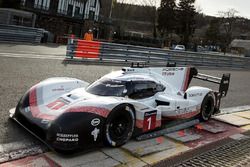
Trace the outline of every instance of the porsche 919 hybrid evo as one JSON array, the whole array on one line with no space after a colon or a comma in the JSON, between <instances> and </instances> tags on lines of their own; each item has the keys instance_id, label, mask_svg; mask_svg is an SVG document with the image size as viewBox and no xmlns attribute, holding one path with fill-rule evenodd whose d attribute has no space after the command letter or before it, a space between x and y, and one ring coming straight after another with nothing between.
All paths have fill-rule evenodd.
<instances>
[{"instance_id":1,"label":"porsche 919 hybrid evo","mask_svg":"<svg viewBox=\"0 0 250 167\"><path fill-rule=\"evenodd\" d=\"M49 78L35 85L26 92L20 100L15 110L11 114L11 118L41 140L48 144L52 148L57 151L64 151L87 150L91 148L106 145L114 147L120 146L127 142L131 137L141 135L161 128L167 121L162 120L188 119L196 117L203 121L207 121L214 114L219 112L220 102L221 98L226 96L228 90L230 79L230 74L225 74L220 78L198 73L197 69L193 67L136 67L135 66L122 68L121 70L109 73L91 84L81 80L73 78ZM215 83L220 85L218 92L205 87L196 86L188 87L193 77L202 80Z\"/></svg>"}]
</instances>

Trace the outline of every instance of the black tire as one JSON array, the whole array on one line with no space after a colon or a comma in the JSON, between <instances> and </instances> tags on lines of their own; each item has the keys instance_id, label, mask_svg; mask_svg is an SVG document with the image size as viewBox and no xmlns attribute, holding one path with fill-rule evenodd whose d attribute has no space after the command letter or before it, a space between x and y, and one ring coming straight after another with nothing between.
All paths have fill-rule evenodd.
<instances>
[{"instance_id":1,"label":"black tire","mask_svg":"<svg viewBox=\"0 0 250 167\"><path fill-rule=\"evenodd\" d=\"M201 121L208 121L211 117L214 112L215 106L215 102L214 97L212 93L213 92L211 92L207 94L204 98L201 105L201 111L199 116Z\"/></svg>"},{"instance_id":2,"label":"black tire","mask_svg":"<svg viewBox=\"0 0 250 167\"><path fill-rule=\"evenodd\" d=\"M133 110L129 105L123 104L124 105L120 105L114 108L109 115L106 121L104 132L104 138L105 142L108 146L117 147L122 145L126 143L131 137L133 133L135 121L135 118Z\"/></svg>"}]
</instances>

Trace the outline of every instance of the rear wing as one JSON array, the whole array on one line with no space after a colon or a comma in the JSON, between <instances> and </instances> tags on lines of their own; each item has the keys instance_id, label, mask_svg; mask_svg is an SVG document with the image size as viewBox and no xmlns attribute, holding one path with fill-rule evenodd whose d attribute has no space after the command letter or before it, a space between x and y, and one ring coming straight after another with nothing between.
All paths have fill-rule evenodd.
<instances>
[{"instance_id":1,"label":"rear wing","mask_svg":"<svg viewBox=\"0 0 250 167\"><path fill-rule=\"evenodd\" d=\"M225 74L223 74L223 76L221 78L208 75L199 73L193 77L200 80L206 81L217 84L219 84L219 94L218 94L220 98L225 97L227 94L229 86L230 80L230 75L229 73Z\"/></svg>"}]
</instances>

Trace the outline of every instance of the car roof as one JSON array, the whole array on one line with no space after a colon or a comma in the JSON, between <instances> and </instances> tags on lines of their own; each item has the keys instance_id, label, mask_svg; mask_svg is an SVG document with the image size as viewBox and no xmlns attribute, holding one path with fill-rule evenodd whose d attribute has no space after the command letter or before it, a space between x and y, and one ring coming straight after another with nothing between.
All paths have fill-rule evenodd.
<instances>
[{"instance_id":1,"label":"car roof","mask_svg":"<svg viewBox=\"0 0 250 167\"><path fill-rule=\"evenodd\" d=\"M125 72L121 70L119 71L112 72L102 77L116 80L125 81L153 81L159 83L157 82L159 81L154 78L148 73L125 73Z\"/></svg>"}]
</instances>

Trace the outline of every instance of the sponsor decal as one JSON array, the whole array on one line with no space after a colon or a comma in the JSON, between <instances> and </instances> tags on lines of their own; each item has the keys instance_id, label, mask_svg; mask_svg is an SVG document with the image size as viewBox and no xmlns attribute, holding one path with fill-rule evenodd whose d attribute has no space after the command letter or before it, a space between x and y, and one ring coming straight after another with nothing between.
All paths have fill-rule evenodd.
<instances>
[{"instance_id":1,"label":"sponsor decal","mask_svg":"<svg viewBox=\"0 0 250 167\"><path fill-rule=\"evenodd\" d=\"M185 69L181 67L177 67L175 68L165 68L162 70L163 72L176 71L183 71Z\"/></svg>"},{"instance_id":2,"label":"sponsor decal","mask_svg":"<svg viewBox=\"0 0 250 167\"><path fill-rule=\"evenodd\" d=\"M47 107L51 109L52 110L58 110L65 106L66 104L67 106L70 102L67 100L63 98L59 98L59 99L48 104Z\"/></svg>"},{"instance_id":3,"label":"sponsor decal","mask_svg":"<svg viewBox=\"0 0 250 167\"><path fill-rule=\"evenodd\" d=\"M92 134L94 138L94 141L96 141L98 137L98 135L100 132L101 131L97 128L96 128L91 132L91 136Z\"/></svg>"},{"instance_id":4,"label":"sponsor decal","mask_svg":"<svg viewBox=\"0 0 250 167\"><path fill-rule=\"evenodd\" d=\"M192 111L191 108L182 108L184 109L180 109L176 110L177 114L184 114Z\"/></svg>"},{"instance_id":5,"label":"sponsor decal","mask_svg":"<svg viewBox=\"0 0 250 167\"><path fill-rule=\"evenodd\" d=\"M94 127L99 125L100 123L100 119L99 118L95 118L91 121L91 125L94 126Z\"/></svg>"},{"instance_id":6,"label":"sponsor decal","mask_svg":"<svg viewBox=\"0 0 250 167\"><path fill-rule=\"evenodd\" d=\"M167 116L168 118L175 119L183 119L190 118L198 114L199 114L200 110L200 106L198 105L196 106L194 106L186 108L175 110L176 115L175 113L175 115L171 115Z\"/></svg>"},{"instance_id":7,"label":"sponsor decal","mask_svg":"<svg viewBox=\"0 0 250 167\"><path fill-rule=\"evenodd\" d=\"M57 136L56 141L63 142L78 142L79 140L78 136L79 138L79 135L77 134L69 134L57 133L56 136Z\"/></svg>"},{"instance_id":8,"label":"sponsor decal","mask_svg":"<svg viewBox=\"0 0 250 167\"><path fill-rule=\"evenodd\" d=\"M202 96L202 93L196 93L192 94L189 94L189 98L190 97Z\"/></svg>"},{"instance_id":9,"label":"sponsor decal","mask_svg":"<svg viewBox=\"0 0 250 167\"><path fill-rule=\"evenodd\" d=\"M162 74L162 76L174 76L176 74L173 72L169 72L163 71Z\"/></svg>"},{"instance_id":10,"label":"sponsor decal","mask_svg":"<svg viewBox=\"0 0 250 167\"><path fill-rule=\"evenodd\" d=\"M51 121L47 119L46 119L42 119L41 123L43 124L47 124Z\"/></svg>"},{"instance_id":11,"label":"sponsor decal","mask_svg":"<svg viewBox=\"0 0 250 167\"><path fill-rule=\"evenodd\" d=\"M155 110L156 111L145 112L144 116L143 127L143 132L144 132L155 129L156 127L156 119L157 111Z\"/></svg>"},{"instance_id":12,"label":"sponsor decal","mask_svg":"<svg viewBox=\"0 0 250 167\"><path fill-rule=\"evenodd\" d=\"M60 86L62 87L52 89L53 92L62 91L64 91L65 90L63 86Z\"/></svg>"},{"instance_id":13,"label":"sponsor decal","mask_svg":"<svg viewBox=\"0 0 250 167\"><path fill-rule=\"evenodd\" d=\"M185 119L193 117L201 112L199 111L201 110L195 110L193 111L192 111L185 113L177 115L169 116L167 116L167 118L174 119Z\"/></svg>"}]
</instances>

